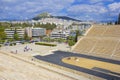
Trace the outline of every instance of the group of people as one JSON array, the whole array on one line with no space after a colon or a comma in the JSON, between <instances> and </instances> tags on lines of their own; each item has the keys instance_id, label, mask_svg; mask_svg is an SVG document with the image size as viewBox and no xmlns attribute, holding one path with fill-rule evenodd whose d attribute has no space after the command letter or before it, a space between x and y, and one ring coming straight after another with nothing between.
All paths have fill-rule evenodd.
<instances>
[{"instance_id":1,"label":"group of people","mask_svg":"<svg viewBox=\"0 0 120 80\"><path fill-rule=\"evenodd\" d=\"M24 52L29 51L29 50L32 51L32 49L26 46L25 48L24 46Z\"/></svg>"}]
</instances>

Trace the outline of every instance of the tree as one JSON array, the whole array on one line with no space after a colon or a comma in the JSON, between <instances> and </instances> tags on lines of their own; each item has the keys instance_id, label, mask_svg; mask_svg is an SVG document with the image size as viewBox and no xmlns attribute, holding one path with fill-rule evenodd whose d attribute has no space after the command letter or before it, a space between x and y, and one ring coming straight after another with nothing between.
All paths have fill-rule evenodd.
<instances>
[{"instance_id":1,"label":"tree","mask_svg":"<svg viewBox=\"0 0 120 80\"><path fill-rule=\"evenodd\" d=\"M11 24L7 22L0 22L0 29L2 27L6 28L10 27Z\"/></svg>"},{"instance_id":2,"label":"tree","mask_svg":"<svg viewBox=\"0 0 120 80\"><path fill-rule=\"evenodd\" d=\"M75 43L73 40L69 40L68 43L69 46L73 46Z\"/></svg>"},{"instance_id":3,"label":"tree","mask_svg":"<svg viewBox=\"0 0 120 80\"><path fill-rule=\"evenodd\" d=\"M118 20L118 24L120 24L120 14L119 12Z\"/></svg>"},{"instance_id":4,"label":"tree","mask_svg":"<svg viewBox=\"0 0 120 80\"><path fill-rule=\"evenodd\" d=\"M75 42L77 42L79 34L80 34L79 30L76 30Z\"/></svg>"},{"instance_id":5,"label":"tree","mask_svg":"<svg viewBox=\"0 0 120 80\"><path fill-rule=\"evenodd\" d=\"M68 42L69 47L70 45L70 50L72 45L73 46L75 43L75 37L73 36L69 36L67 40Z\"/></svg>"},{"instance_id":6,"label":"tree","mask_svg":"<svg viewBox=\"0 0 120 80\"><path fill-rule=\"evenodd\" d=\"M68 45L70 46L70 50L71 50L71 46L72 46L76 43L72 40L68 40Z\"/></svg>"},{"instance_id":7,"label":"tree","mask_svg":"<svg viewBox=\"0 0 120 80\"><path fill-rule=\"evenodd\" d=\"M19 40L19 34L17 33L17 29L15 27L14 38L15 40Z\"/></svg>"},{"instance_id":8,"label":"tree","mask_svg":"<svg viewBox=\"0 0 120 80\"><path fill-rule=\"evenodd\" d=\"M0 32L0 40L4 40L6 37L6 33L4 32Z\"/></svg>"},{"instance_id":9,"label":"tree","mask_svg":"<svg viewBox=\"0 0 120 80\"><path fill-rule=\"evenodd\" d=\"M68 39L66 40L71 40L75 41L75 37L73 36L68 36Z\"/></svg>"},{"instance_id":10,"label":"tree","mask_svg":"<svg viewBox=\"0 0 120 80\"><path fill-rule=\"evenodd\" d=\"M64 39L60 38L59 39L58 37L57 42L61 43L65 41Z\"/></svg>"},{"instance_id":11,"label":"tree","mask_svg":"<svg viewBox=\"0 0 120 80\"><path fill-rule=\"evenodd\" d=\"M15 40L19 40L19 35L18 34L14 34L14 38Z\"/></svg>"},{"instance_id":12,"label":"tree","mask_svg":"<svg viewBox=\"0 0 120 80\"><path fill-rule=\"evenodd\" d=\"M28 35L26 31L25 30L24 36L24 40L30 40L30 36L29 38Z\"/></svg>"},{"instance_id":13,"label":"tree","mask_svg":"<svg viewBox=\"0 0 120 80\"><path fill-rule=\"evenodd\" d=\"M46 28L46 30L52 30L57 27L56 26L55 24L49 24L51 23L44 24L36 23L35 22L34 27Z\"/></svg>"},{"instance_id":14,"label":"tree","mask_svg":"<svg viewBox=\"0 0 120 80\"><path fill-rule=\"evenodd\" d=\"M115 21L115 25L117 25L117 23L119 22Z\"/></svg>"},{"instance_id":15,"label":"tree","mask_svg":"<svg viewBox=\"0 0 120 80\"><path fill-rule=\"evenodd\" d=\"M50 42L51 39L49 37L45 37L44 36L43 41Z\"/></svg>"},{"instance_id":16,"label":"tree","mask_svg":"<svg viewBox=\"0 0 120 80\"><path fill-rule=\"evenodd\" d=\"M0 40L4 40L6 37L6 33L4 32L4 28L0 28Z\"/></svg>"}]
</instances>

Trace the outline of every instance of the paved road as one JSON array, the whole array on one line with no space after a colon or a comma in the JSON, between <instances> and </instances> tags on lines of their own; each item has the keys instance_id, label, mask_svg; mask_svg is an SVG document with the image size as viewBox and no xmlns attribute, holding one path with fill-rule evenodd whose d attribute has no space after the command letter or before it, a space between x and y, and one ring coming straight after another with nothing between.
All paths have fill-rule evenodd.
<instances>
[{"instance_id":1,"label":"paved road","mask_svg":"<svg viewBox=\"0 0 120 80\"><path fill-rule=\"evenodd\" d=\"M77 54L69 52L57 51L55 51L54 54L52 54L45 56L39 56L41 55L34 56L35 58L45 61L55 64L69 68L82 72L83 72L93 75L104 78L104 79L111 80L120 80L120 76L118 72L118 76L113 75L101 72L88 69L80 67L79 67L72 65L64 63L61 61L62 59L63 58L71 56L82 57L92 59L98 60L111 63L115 64L119 64L120 66L120 61L113 60L109 59L107 59L96 57L86 55L82 54Z\"/></svg>"}]
</instances>

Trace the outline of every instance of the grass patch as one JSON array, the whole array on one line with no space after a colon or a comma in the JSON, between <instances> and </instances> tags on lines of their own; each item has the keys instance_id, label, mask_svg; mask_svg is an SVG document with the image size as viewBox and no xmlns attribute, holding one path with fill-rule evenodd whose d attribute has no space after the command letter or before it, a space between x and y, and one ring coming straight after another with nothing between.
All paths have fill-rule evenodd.
<instances>
[{"instance_id":1,"label":"grass patch","mask_svg":"<svg viewBox=\"0 0 120 80\"><path fill-rule=\"evenodd\" d=\"M34 44L38 45L42 45L49 46L53 46L51 47L58 46L56 44L46 43L42 42L38 42Z\"/></svg>"}]
</instances>

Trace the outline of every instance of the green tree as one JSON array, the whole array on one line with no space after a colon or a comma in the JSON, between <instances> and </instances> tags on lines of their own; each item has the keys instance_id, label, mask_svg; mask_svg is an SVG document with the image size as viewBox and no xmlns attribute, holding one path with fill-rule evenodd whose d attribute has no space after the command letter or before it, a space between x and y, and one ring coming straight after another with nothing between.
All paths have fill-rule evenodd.
<instances>
[{"instance_id":1,"label":"green tree","mask_svg":"<svg viewBox=\"0 0 120 80\"><path fill-rule=\"evenodd\" d=\"M50 42L50 38L49 37L45 37L44 36L43 41L48 42Z\"/></svg>"},{"instance_id":2,"label":"green tree","mask_svg":"<svg viewBox=\"0 0 120 80\"><path fill-rule=\"evenodd\" d=\"M6 33L4 32L0 32L0 40L2 40L6 39Z\"/></svg>"},{"instance_id":3,"label":"green tree","mask_svg":"<svg viewBox=\"0 0 120 80\"><path fill-rule=\"evenodd\" d=\"M4 28L0 28L0 40L4 40L6 37L6 33L4 32Z\"/></svg>"},{"instance_id":4,"label":"green tree","mask_svg":"<svg viewBox=\"0 0 120 80\"><path fill-rule=\"evenodd\" d=\"M15 40L19 40L19 35L18 34L14 34L14 38Z\"/></svg>"},{"instance_id":5,"label":"green tree","mask_svg":"<svg viewBox=\"0 0 120 80\"><path fill-rule=\"evenodd\" d=\"M9 28L11 24L7 22L0 22L0 27Z\"/></svg>"},{"instance_id":6,"label":"green tree","mask_svg":"<svg viewBox=\"0 0 120 80\"><path fill-rule=\"evenodd\" d=\"M71 46L72 46L76 43L72 40L68 40L68 45L70 46L70 50L71 50Z\"/></svg>"},{"instance_id":7,"label":"green tree","mask_svg":"<svg viewBox=\"0 0 120 80\"><path fill-rule=\"evenodd\" d=\"M51 23L44 24L36 23L35 22L34 27L46 28L48 30L52 30L57 27L56 26L55 24L49 24Z\"/></svg>"},{"instance_id":8,"label":"green tree","mask_svg":"<svg viewBox=\"0 0 120 80\"><path fill-rule=\"evenodd\" d=\"M17 29L15 27L14 38L15 40L19 40L19 34L17 33Z\"/></svg>"},{"instance_id":9,"label":"green tree","mask_svg":"<svg viewBox=\"0 0 120 80\"><path fill-rule=\"evenodd\" d=\"M73 46L76 42L75 41L75 37L73 36L69 36L68 39L68 45L70 46L70 50L72 45Z\"/></svg>"},{"instance_id":10,"label":"green tree","mask_svg":"<svg viewBox=\"0 0 120 80\"><path fill-rule=\"evenodd\" d=\"M75 42L77 42L79 34L80 34L79 30L76 30Z\"/></svg>"},{"instance_id":11,"label":"green tree","mask_svg":"<svg viewBox=\"0 0 120 80\"><path fill-rule=\"evenodd\" d=\"M75 43L73 40L69 40L68 43L69 46L73 46Z\"/></svg>"},{"instance_id":12,"label":"green tree","mask_svg":"<svg viewBox=\"0 0 120 80\"><path fill-rule=\"evenodd\" d=\"M24 40L30 40L30 38L25 30L24 36Z\"/></svg>"},{"instance_id":13,"label":"green tree","mask_svg":"<svg viewBox=\"0 0 120 80\"><path fill-rule=\"evenodd\" d=\"M67 40L69 40L67 41L71 40L75 42L75 37L73 36L69 36Z\"/></svg>"},{"instance_id":14,"label":"green tree","mask_svg":"<svg viewBox=\"0 0 120 80\"><path fill-rule=\"evenodd\" d=\"M118 20L118 24L120 24L120 14L119 12Z\"/></svg>"},{"instance_id":15,"label":"green tree","mask_svg":"<svg viewBox=\"0 0 120 80\"><path fill-rule=\"evenodd\" d=\"M75 41L76 43L78 40L78 36L82 36L84 34L82 33L86 31L82 31L76 30Z\"/></svg>"}]
</instances>

